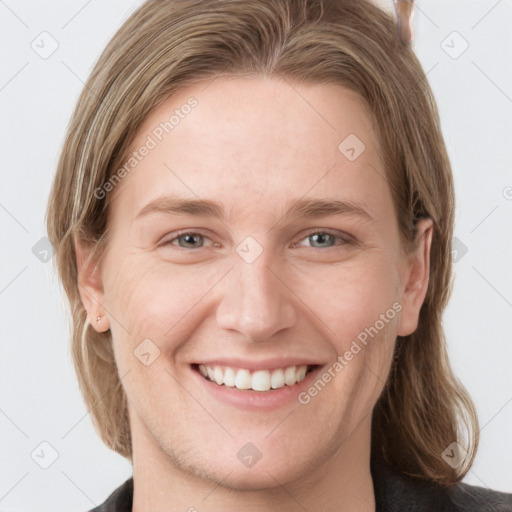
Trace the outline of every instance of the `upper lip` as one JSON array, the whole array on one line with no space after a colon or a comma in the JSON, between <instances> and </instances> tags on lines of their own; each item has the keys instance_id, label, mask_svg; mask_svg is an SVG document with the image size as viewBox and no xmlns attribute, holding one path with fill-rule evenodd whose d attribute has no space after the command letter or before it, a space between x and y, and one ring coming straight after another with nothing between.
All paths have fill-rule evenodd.
<instances>
[{"instance_id":1,"label":"upper lip","mask_svg":"<svg viewBox=\"0 0 512 512\"><path fill-rule=\"evenodd\" d=\"M314 366L326 364L326 363L317 361L312 358L297 357L293 358L289 357L285 358L280 358L276 357L263 360L244 360L236 358L221 358L210 359L206 358L196 362L195 364L202 364L210 367L219 366L230 367L240 369L245 369L253 371L264 370L270 370L289 367L290 366L298 366L309 365Z\"/></svg>"}]
</instances>

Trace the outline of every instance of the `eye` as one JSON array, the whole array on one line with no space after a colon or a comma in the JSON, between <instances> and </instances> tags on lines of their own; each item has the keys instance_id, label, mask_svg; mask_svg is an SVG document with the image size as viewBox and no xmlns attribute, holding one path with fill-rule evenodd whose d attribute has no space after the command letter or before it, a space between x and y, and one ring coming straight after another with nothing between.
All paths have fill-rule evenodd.
<instances>
[{"instance_id":1,"label":"eye","mask_svg":"<svg viewBox=\"0 0 512 512\"><path fill-rule=\"evenodd\" d=\"M337 246L350 245L354 245L356 241L348 235L343 235L324 230L318 230L308 234L298 242L294 244L294 247L300 246L305 247L312 247L318 249L326 249ZM171 245L183 249L197 249L205 246L205 241L210 239L206 236L200 233L191 231L184 231L178 233L171 238L163 242L161 246ZM211 242L211 245L215 247L221 246L220 244ZM305 245L301 242L308 240L309 244Z\"/></svg>"},{"instance_id":2,"label":"eye","mask_svg":"<svg viewBox=\"0 0 512 512\"><path fill-rule=\"evenodd\" d=\"M348 235L342 236L332 233L328 231L316 231L310 233L300 240L310 240L310 247L322 249L323 248L328 248L336 246L354 244L354 241ZM300 242L294 245L302 245Z\"/></svg>"},{"instance_id":3,"label":"eye","mask_svg":"<svg viewBox=\"0 0 512 512\"><path fill-rule=\"evenodd\" d=\"M183 249L191 249L200 248L204 246L204 241L209 239L205 235L195 232L179 232L172 238L165 241L161 244L162 246L173 245ZM213 244L214 246L218 246L218 244ZM173 243L177 241L177 244Z\"/></svg>"}]
</instances>

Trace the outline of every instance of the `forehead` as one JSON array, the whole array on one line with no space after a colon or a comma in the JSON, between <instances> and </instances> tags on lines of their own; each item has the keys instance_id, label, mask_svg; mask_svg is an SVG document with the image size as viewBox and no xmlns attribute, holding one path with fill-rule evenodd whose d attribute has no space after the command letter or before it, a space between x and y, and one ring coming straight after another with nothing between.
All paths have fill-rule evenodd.
<instances>
[{"instance_id":1,"label":"forehead","mask_svg":"<svg viewBox=\"0 0 512 512\"><path fill-rule=\"evenodd\" d=\"M333 196L362 203L368 202L376 214L389 205L390 198L371 111L357 93L335 84L300 84L280 79L236 77L219 77L214 80L185 87L151 111L138 131L124 165L128 172L114 190L114 210L122 209L124 218L133 218L149 201L166 194L215 200L226 203L226 208L234 214L263 212L299 196Z\"/></svg>"}]
</instances>

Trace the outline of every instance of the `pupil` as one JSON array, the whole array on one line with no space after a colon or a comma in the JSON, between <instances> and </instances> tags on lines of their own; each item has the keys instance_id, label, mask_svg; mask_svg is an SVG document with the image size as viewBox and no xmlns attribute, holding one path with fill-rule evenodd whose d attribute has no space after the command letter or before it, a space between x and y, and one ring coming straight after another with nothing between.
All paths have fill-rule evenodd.
<instances>
[{"instance_id":1,"label":"pupil","mask_svg":"<svg viewBox=\"0 0 512 512\"><path fill-rule=\"evenodd\" d=\"M197 241L199 237L197 236L193 236L189 234L187 234L180 237L186 242L184 243L192 245Z\"/></svg>"},{"instance_id":2,"label":"pupil","mask_svg":"<svg viewBox=\"0 0 512 512\"><path fill-rule=\"evenodd\" d=\"M311 236L314 238L315 242L319 242L320 244L325 243L325 238L328 241L331 235L327 233L323 234L319 233L320 234L315 234Z\"/></svg>"}]
</instances>

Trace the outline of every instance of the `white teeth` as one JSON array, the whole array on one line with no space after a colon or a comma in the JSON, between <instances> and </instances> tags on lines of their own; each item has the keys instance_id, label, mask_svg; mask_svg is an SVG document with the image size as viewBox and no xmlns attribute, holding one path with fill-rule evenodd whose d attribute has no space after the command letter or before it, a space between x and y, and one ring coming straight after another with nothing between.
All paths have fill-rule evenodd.
<instances>
[{"instance_id":1,"label":"white teeth","mask_svg":"<svg viewBox=\"0 0 512 512\"><path fill-rule=\"evenodd\" d=\"M285 380L284 373L282 369L277 369L279 370L274 370L271 375L271 385L272 389L282 388L285 384Z\"/></svg>"},{"instance_id":2,"label":"white teeth","mask_svg":"<svg viewBox=\"0 0 512 512\"><path fill-rule=\"evenodd\" d=\"M236 373L234 369L229 367L225 369L224 374L224 384L229 387L235 387L236 383Z\"/></svg>"},{"instance_id":3,"label":"white teeth","mask_svg":"<svg viewBox=\"0 0 512 512\"><path fill-rule=\"evenodd\" d=\"M305 378L307 370L307 367L303 366L296 369L296 381L299 382Z\"/></svg>"},{"instance_id":4,"label":"white teeth","mask_svg":"<svg viewBox=\"0 0 512 512\"><path fill-rule=\"evenodd\" d=\"M295 372L296 368L295 366L291 366L291 367L286 368L284 376L285 378L285 383L290 386L296 383L296 376Z\"/></svg>"},{"instance_id":5,"label":"white teeth","mask_svg":"<svg viewBox=\"0 0 512 512\"><path fill-rule=\"evenodd\" d=\"M245 369L241 369L236 372L236 374L235 385L237 389L245 390L246 389L251 389L252 385L252 380L251 375L249 371Z\"/></svg>"},{"instance_id":6,"label":"white teeth","mask_svg":"<svg viewBox=\"0 0 512 512\"><path fill-rule=\"evenodd\" d=\"M206 365L201 364L198 369L204 377L217 384L242 390L268 391L271 389L279 389L286 385L291 386L303 380L307 373L308 365L296 366L272 370L259 370L252 373L246 369L239 369L228 367L214 366L213 368Z\"/></svg>"},{"instance_id":7,"label":"white teeth","mask_svg":"<svg viewBox=\"0 0 512 512\"><path fill-rule=\"evenodd\" d=\"M214 371L213 373L215 382L219 385L221 385L223 382L223 373L222 369L218 366L216 366L214 367Z\"/></svg>"},{"instance_id":8,"label":"white teeth","mask_svg":"<svg viewBox=\"0 0 512 512\"><path fill-rule=\"evenodd\" d=\"M270 390L271 386L271 381L270 372L267 370L262 370L260 371L255 371L252 376L252 389L258 391L266 391Z\"/></svg>"}]
</instances>

